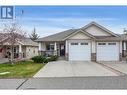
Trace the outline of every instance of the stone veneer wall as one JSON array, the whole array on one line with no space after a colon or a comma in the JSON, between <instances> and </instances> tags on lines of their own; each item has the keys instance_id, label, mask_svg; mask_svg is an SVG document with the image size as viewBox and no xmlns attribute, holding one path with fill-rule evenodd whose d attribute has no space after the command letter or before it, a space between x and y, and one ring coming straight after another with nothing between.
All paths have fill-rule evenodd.
<instances>
[{"instance_id":1,"label":"stone veneer wall","mask_svg":"<svg viewBox=\"0 0 127 95\"><path fill-rule=\"evenodd\" d=\"M127 51L125 50L123 50L123 52L122 57L126 57L127 55Z\"/></svg>"},{"instance_id":2,"label":"stone veneer wall","mask_svg":"<svg viewBox=\"0 0 127 95\"><path fill-rule=\"evenodd\" d=\"M119 61L122 61L122 53L119 53Z\"/></svg>"},{"instance_id":3,"label":"stone veneer wall","mask_svg":"<svg viewBox=\"0 0 127 95\"><path fill-rule=\"evenodd\" d=\"M91 53L91 61L96 61L96 53Z\"/></svg>"}]
</instances>

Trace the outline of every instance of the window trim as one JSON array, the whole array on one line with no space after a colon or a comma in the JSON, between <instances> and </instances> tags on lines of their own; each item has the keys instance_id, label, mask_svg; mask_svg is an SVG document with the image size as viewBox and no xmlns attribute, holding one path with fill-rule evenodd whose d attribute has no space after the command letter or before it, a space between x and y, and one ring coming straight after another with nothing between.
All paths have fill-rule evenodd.
<instances>
[{"instance_id":1,"label":"window trim","mask_svg":"<svg viewBox=\"0 0 127 95\"><path fill-rule=\"evenodd\" d=\"M71 45L78 45L80 43L78 43L74 42L76 43L72 42Z\"/></svg>"},{"instance_id":2,"label":"window trim","mask_svg":"<svg viewBox=\"0 0 127 95\"><path fill-rule=\"evenodd\" d=\"M87 42L84 42L80 43L80 45L88 45L88 43Z\"/></svg>"},{"instance_id":3,"label":"window trim","mask_svg":"<svg viewBox=\"0 0 127 95\"><path fill-rule=\"evenodd\" d=\"M106 45L106 43L102 43L104 42L100 43L99 41L98 45Z\"/></svg>"},{"instance_id":4,"label":"window trim","mask_svg":"<svg viewBox=\"0 0 127 95\"><path fill-rule=\"evenodd\" d=\"M114 42L109 42L108 45L116 45L115 41L114 43L112 43Z\"/></svg>"}]
</instances>

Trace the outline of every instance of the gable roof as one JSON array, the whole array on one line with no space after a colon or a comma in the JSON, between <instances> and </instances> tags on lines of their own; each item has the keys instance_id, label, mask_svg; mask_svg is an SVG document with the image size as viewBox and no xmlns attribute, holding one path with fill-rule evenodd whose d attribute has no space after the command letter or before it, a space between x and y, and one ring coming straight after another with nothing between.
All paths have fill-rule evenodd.
<instances>
[{"instance_id":1,"label":"gable roof","mask_svg":"<svg viewBox=\"0 0 127 95\"><path fill-rule=\"evenodd\" d=\"M72 35L78 32L79 31L81 31L85 34L92 38L98 38L94 36L86 31L86 29L92 25L94 25L108 33L114 36L114 37L118 37L120 36L112 32L104 27L100 25L95 22L92 22L83 27L78 29L71 29L58 33L48 36L41 38L40 38L37 40L35 41L39 42L44 41L44 42L49 41L64 41L65 40Z\"/></svg>"},{"instance_id":2,"label":"gable roof","mask_svg":"<svg viewBox=\"0 0 127 95\"><path fill-rule=\"evenodd\" d=\"M87 32L81 29L78 29L78 30L69 35L65 38L62 40L66 40L67 39L80 32L84 33L86 35L91 38L95 39L95 37Z\"/></svg>"},{"instance_id":3,"label":"gable roof","mask_svg":"<svg viewBox=\"0 0 127 95\"><path fill-rule=\"evenodd\" d=\"M38 43L33 41L29 38L25 38L20 41L17 41L17 43L28 46L38 46ZM8 37L6 35L6 33L0 33L0 43L4 42L8 42L9 44Z\"/></svg>"},{"instance_id":4,"label":"gable roof","mask_svg":"<svg viewBox=\"0 0 127 95\"><path fill-rule=\"evenodd\" d=\"M106 28L99 24L93 21L94 22L92 22L88 24L81 28L84 30L91 26L92 25L94 25L103 30L109 34L113 35L114 36L118 37L120 36L112 32Z\"/></svg>"}]
</instances>

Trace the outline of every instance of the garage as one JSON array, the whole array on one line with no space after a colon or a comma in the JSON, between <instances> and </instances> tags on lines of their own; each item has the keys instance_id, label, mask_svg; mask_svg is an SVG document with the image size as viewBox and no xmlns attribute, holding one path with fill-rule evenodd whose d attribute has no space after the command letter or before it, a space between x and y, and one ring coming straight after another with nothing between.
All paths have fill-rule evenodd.
<instances>
[{"instance_id":1,"label":"garage","mask_svg":"<svg viewBox=\"0 0 127 95\"><path fill-rule=\"evenodd\" d=\"M119 59L119 43L117 42L98 42L97 45L97 61L118 61Z\"/></svg>"},{"instance_id":2,"label":"garage","mask_svg":"<svg viewBox=\"0 0 127 95\"><path fill-rule=\"evenodd\" d=\"M69 43L69 60L72 61L90 61L91 59L91 47L90 42L73 42Z\"/></svg>"}]
</instances>

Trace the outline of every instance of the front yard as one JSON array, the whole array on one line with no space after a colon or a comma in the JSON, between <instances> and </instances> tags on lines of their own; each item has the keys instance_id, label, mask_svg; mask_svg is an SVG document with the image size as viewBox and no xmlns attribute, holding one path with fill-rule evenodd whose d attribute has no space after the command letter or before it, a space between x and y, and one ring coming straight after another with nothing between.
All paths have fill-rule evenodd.
<instances>
[{"instance_id":1,"label":"front yard","mask_svg":"<svg viewBox=\"0 0 127 95\"><path fill-rule=\"evenodd\" d=\"M17 63L13 65L9 64L0 64L0 78L27 78L31 77L45 65L46 63L41 64L43 63L35 63L32 61L20 61L22 62L17 62Z\"/></svg>"}]
</instances>

